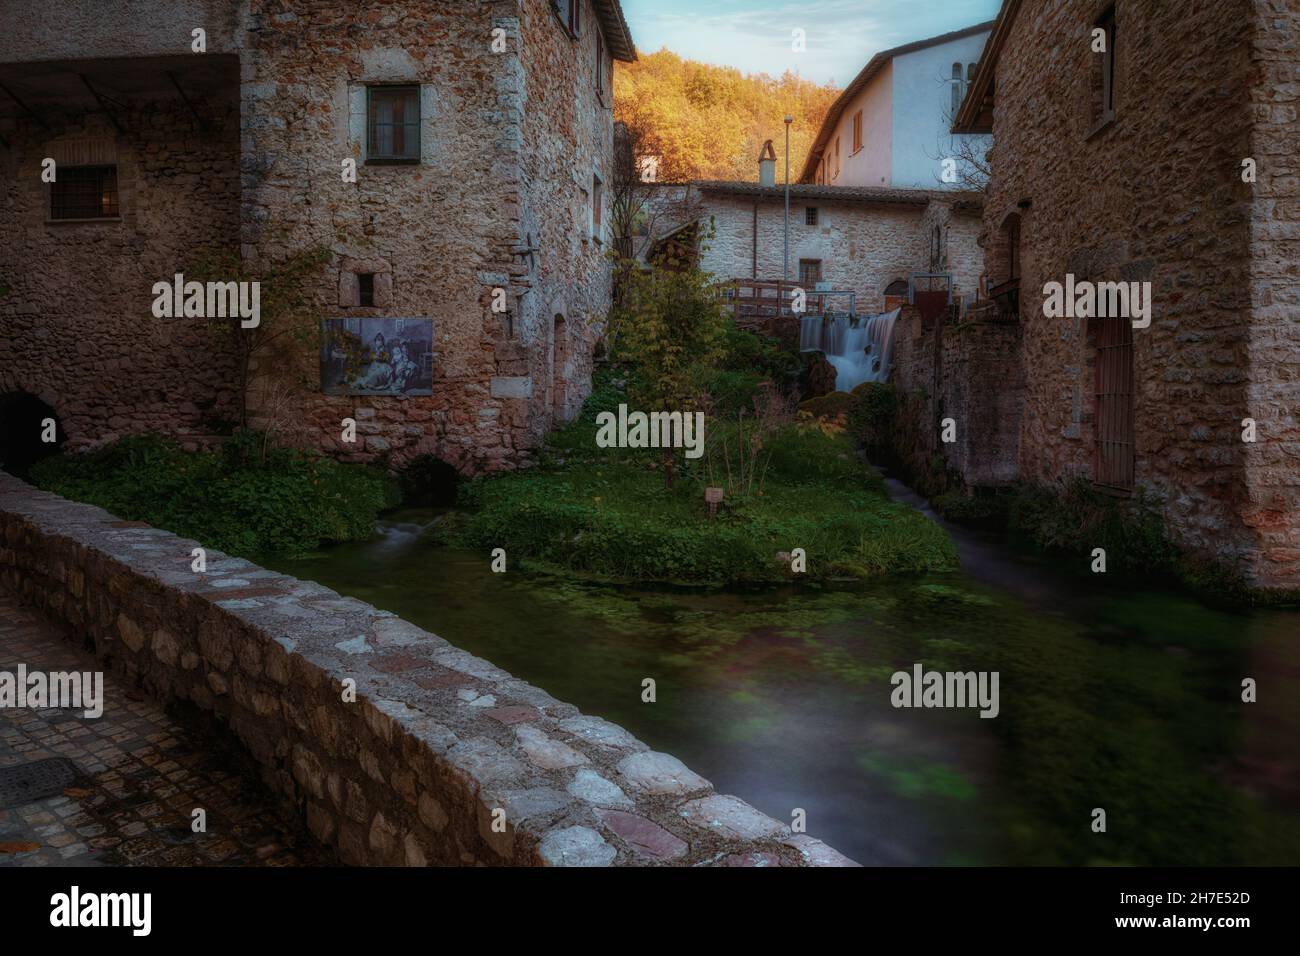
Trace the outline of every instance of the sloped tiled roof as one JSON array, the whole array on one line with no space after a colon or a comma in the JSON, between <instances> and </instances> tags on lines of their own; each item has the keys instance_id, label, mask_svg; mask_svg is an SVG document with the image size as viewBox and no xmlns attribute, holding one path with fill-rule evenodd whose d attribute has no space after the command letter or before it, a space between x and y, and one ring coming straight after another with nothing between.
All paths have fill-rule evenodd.
<instances>
[{"instance_id":1,"label":"sloped tiled roof","mask_svg":"<svg viewBox=\"0 0 1300 956\"><path fill-rule=\"evenodd\" d=\"M976 209L982 207L982 196L977 192L879 187L849 187L803 183L792 183L789 188L792 200L819 200L868 204L924 206L934 199L951 204L960 209ZM785 185L765 186L753 182L731 181L697 181L692 184L702 193L733 196L745 198L781 201L784 197Z\"/></svg>"}]
</instances>

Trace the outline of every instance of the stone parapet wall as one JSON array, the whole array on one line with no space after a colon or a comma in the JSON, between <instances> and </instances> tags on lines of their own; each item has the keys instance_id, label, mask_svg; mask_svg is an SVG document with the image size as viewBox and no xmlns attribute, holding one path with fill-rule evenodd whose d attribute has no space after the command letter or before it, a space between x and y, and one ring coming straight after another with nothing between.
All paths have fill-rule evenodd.
<instances>
[{"instance_id":1,"label":"stone parapet wall","mask_svg":"<svg viewBox=\"0 0 1300 956\"><path fill-rule=\"evenodd\" d=\"M311 832L349 865L852 865L828 846L724 794L669 755L652 751L624 729L563 702L404 620L324 588L210 550L205 573L191 571L195 542L39 491L0 472L0 583L86 644L122 678L169 704L188 702L229 728L257 761L268 784L303 815ZM344 700L348 681L355 682L355 701Z\"/></svg>"}]
</instances>

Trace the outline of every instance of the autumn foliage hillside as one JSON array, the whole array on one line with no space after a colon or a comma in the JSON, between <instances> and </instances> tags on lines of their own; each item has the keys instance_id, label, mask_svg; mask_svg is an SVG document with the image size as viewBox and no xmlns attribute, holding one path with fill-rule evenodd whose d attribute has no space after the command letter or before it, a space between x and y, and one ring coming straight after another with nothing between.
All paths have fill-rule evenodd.
<instances>
[{"instance_id":1,"label":"autumn foliage hillside","mask_svg":"<svg viewBox=\"0 0 1300 956\"><path fill-rule=\"evenodd\" d=\"M736 69L685 60L665 48L629 64L619 63L615 75L615 118L642 132L645 154L659 156L659 181L682 181L694 179L758 180L757 158L764 139L772 139L777 150L777 180L784 178L784 115L794 116L790 147L791 179L795 181L822 120L840 90L811 82L788 72L777 80L766 74L744 74Z\"/></svg>"}]
</instances>

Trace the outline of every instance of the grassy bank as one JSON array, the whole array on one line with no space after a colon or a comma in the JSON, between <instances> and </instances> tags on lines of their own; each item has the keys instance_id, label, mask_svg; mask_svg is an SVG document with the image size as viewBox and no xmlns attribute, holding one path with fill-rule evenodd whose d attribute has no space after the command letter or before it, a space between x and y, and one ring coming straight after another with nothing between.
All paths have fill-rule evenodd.
<instances>
[{"instance_id":1,"label":"grassy bank","mask_svg":"<svg viewBox=\"0 0 1300 956\"><path fill-rule=\"evenodd\" d=\"M757 584L799 579L865 578L893 572L945 569L955 566L955 551L945 532L924 517L889 498L876 474L861 461L847 433L812 422L754 412L706 419L707 442L704 457L693 461L677 454L672 487L665 487L664 463L659 450L598 449L596 415L627 400L623 389L609 373L601 378L581 417L551 436L538 468L465 484L458 502L464 510L443 526L446 541L479 549L504 548L510 562L563 570L589 577L702 585ZM710 485L726 488L715 519L709 518L703 490ZM807 556L806 573L792 573L790 554L801 547Z\"/></svg>"},{"instance_id":2,"label":"grassy bank","mask_svg":"<svg viewBox=\"0 0 1300 956\"><path fill-rule=\"evenodd\" d=\"M79 456L62 455L43 460L34 467L31 480L39 487L68 498L97 505L125 520L140 520L234 555L251 558L304 553L327 543L362 539L372 534L378 512L396 503L395 487L382 471L265 445L261 435L246 431L235 434L218 452L185 452L173 443L151 435L125 438L93 453Z\"/></svg>"}]
</instances>

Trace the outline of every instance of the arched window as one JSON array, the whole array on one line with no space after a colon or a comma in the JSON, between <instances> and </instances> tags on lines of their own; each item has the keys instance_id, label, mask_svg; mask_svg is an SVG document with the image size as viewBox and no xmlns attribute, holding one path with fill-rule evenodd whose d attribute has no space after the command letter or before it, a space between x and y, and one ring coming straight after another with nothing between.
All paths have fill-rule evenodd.
<instances>
[{"instance_id":1,"label":"arched window","mask_svg":"<svg viewBox=\"0 0 1300 956\"><path fill-rule=\"evenodd\" d=\"M963 68L961 62L956 62L952 64L951 80L951 108L954 118L960 107L964 91L963 88Z\"/></svg>"},{"instance_id":2,"label":"arched window","mask_svg":"<svg viewBox=\"0 0 1300 956\"><path fill-rule=\"evenodd\" d=\"M970 63L967 67L967 74L966 79L968 85L973 83L976 74L977 64L975 63Z\"/></svg>"}]
</instances>

